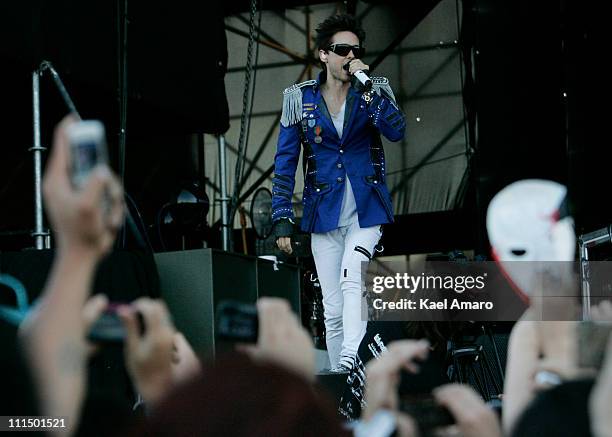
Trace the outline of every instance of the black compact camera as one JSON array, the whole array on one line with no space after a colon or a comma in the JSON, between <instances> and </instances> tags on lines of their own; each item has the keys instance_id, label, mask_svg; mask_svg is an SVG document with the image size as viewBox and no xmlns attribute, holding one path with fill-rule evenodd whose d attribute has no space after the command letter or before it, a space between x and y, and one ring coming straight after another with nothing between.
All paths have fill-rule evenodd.
<instances>
[{"instance_id":1,"label":"black compact camera","mask_svg":"<svg viewBox=\"0 0 612 437\"><path fill-rule=\"evenodd\" d=\"M88 340L95 343L118 344L125 342L126 332L123 323L117 313L119 304L109 304L100 317L93 324L87 336ZM139 332L141 336L145 334L145 326L144 319L141 313L137 313L137 319L139 327Z\"/></svg>"},{"instance_id":2,"label":"black compact camera","mask_svg":"<svg viewBox=\"0 0 612 437\"><path fill-rule=\"evenodd\" d=\"M413 395L409 396L404 396L400 397L400 410L409 415L417 422L421 435L430 435L435 428L444 427L455 424L455 419L447 409L437 403L433 396L429 395Z\"/></svg>"},{"instance_id":3,"label":"black compact camera","mask_svg":"<svg viewBox=\"0 0 612 437\"><path fill-rule=\"evenodd\" d=\"M444 361L433 353L430 353L427 358L420 363L420 371L416 374L402 372L399 390L400 410L409 415L416 421L421 436L426 437L433 435L436 428L445 427L455 423L454 418L446 408L438 404L431 393L435 388L450 382L445 371Z\"/></svg>"},{"instance_id":4,"label":"black compact camera","mask_svg":"<svg viewBox=\"0 0 612 437\"><path fill-rule=\"evenodd\" d=\"M219 340L237 343L256 343L258 338L258 315L256 305L230 300L226 300L219 303L216 310L217 330L216 335Z\"/></svg>"}]
</instances>

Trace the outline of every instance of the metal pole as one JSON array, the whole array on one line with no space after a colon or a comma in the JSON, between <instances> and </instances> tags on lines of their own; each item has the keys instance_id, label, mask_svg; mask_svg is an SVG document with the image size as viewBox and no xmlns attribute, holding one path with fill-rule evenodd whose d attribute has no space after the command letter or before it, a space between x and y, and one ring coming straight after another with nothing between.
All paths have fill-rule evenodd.
<instances>
[{"instance_id":1,"label":"metal pole","mask_svg":"<svg viewBox=\"0 0 612 437\"><path fill-rule=\"evenodd\" d=\"M610 226L585 234L579 236L578 240L579 244L580 262L581 287L583 308L582 317L583 320L590 320L591 313L590 309L591 303L591 294L590 285L591 273L589 261L589 248L603 244L612 242L612 224Z\"/></svg>"},{"instance_id":2,"label":"metal pole","mask_svg":"<svg viewBox=\"0 0 612 437\"><path fill-rule=\"evenodd\" d=\"M43 229L43 215L42 192L42 169L41 165L42 159L42 152L46 150L41 144L40 111L40 72L37 70L32 73L33 109L33 126L34 146L28 149L33 152L34 162L34 192L35 214L35 228L32 234L35 239L36 250L41 250L45 248L50 248L49 233Z\"/></svg>"},{"instance_id":3,"label":"metal pole","mask_svg":"<svg viewBox=\"0 0 612 437\"><path fill-rule=\"evenodd\" d=\"M70 112L80 120L80 116L74 104L62 82L58 74L49 61L42 61L38 69L32 72L33 134L34 145L28 150L33 152L34 164L34 180L35 228L32 234L35 239L36 250L49 249L51 245L50 231L43 229L42 175L42 153L48 149L41 145L40 101L40 78L46 70L49 70L59 92Z\"/></svg>"},{"instance_id":4,"label":"metal pole","mask_svg":"<svg viewBox=\"0 0 612 437\"><path fill-rule=\"evenodd\" d=\"M228 204L230 199L227 195L227 185L226 162L226 154L225 139L224 135L219 135L218 138L219 160L220 190L221 214L222 244L223 251L229 251L230 241L229 235L230 229L228 210Z\"/></svg>"},{"instance_id":5,"label":"metal pole","mask_svg":"<svg viewBox=\"0 0 612 437\"><path fill-rule=\"evenodd\" d=\"M586 244L581 240L579 244L580 258L580 270L581 274L582 296L582 320L585 321L590 320L590 271L588 263L588 248Z\"/></svg>"}]
</instances>

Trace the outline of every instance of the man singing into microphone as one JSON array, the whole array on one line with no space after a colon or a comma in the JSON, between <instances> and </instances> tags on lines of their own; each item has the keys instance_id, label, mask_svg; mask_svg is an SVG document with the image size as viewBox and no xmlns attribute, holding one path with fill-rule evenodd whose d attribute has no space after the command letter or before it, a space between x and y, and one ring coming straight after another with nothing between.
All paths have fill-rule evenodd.
<instances>
[{"instance_id":1,"label":"man singing into microphone","mask_svg":"<svg viewBox=\"0 0 612 437\"><path fill-rule=\"evenodd\" d=\"M382 225L393 221L393 210L385 179L385 163L380 133L392 142L402 140L405 130L405 121L386 78L366 76L368 66L362 61L365 33L351 15L336 15L322 22L316 30L316 45L323 70L317 79L296 84L284 90L282 116L275 160L275 172L273 180L273 218L278 247L288 253L292 252L291 241L294 219L291 201L301 144L304 148L305 184L303 195L304 210L301 225L303 231L312 233L311 246L323 294L327 346L332 370L338 372L349 371L366 328L361 313L361 297L364 290L361 279L361 263L371 259L382 233Z\"/></svg>"}]
</instances>

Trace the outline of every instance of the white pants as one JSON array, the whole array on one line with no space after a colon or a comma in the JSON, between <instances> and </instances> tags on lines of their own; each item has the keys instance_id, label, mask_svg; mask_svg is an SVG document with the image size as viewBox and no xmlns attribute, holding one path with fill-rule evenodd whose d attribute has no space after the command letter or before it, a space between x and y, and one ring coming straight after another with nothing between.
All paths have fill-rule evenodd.
<instances>
[{"instance_id":1,"label":"white pants","mask_svg":"<svg viewBox=\"0 0 612 437\"><path fill-rule=\"evenodd\" d=\"M322 291L326 332L326 340L331 367L336 368L339 362L351 366L366 329L367 321L362 320L361 309L361 298L366 289L361 279L362 262L369 261L381 236L381 225L361 229L357 220L353 224L335 229L326 233L312 233L311 246Z\"/></svg>"}]
</instances>

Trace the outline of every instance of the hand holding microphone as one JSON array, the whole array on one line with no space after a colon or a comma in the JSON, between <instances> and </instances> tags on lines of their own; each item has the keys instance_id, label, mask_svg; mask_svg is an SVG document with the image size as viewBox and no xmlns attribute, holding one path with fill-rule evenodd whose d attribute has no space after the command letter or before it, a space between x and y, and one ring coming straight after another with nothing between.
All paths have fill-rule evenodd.
<instances>
[{"instance_id":1,"label":"hand holding microphone","mask_svg":"<svg viewBox=\"0 0 612 437\"><path fill-rule=\"evenodd\" d=\"M365 64L359 59L354 59L343 65L343 69L353 76L368 90L372 87L372 81L369 77L365 72L369 69L369 66Z\"/></svg>"}]
</instances>

